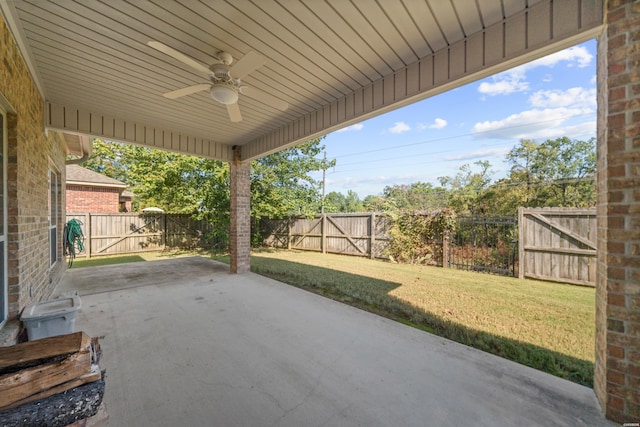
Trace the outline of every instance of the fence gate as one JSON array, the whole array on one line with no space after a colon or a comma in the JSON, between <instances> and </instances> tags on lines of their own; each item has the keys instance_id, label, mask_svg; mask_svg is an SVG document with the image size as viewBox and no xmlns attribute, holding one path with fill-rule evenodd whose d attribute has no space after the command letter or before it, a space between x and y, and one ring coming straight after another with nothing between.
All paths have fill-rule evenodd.
<instances>
[{"instance_id":1,"label":"fence gate","mask_svg":"<svg viewBox=\"0 0 640 427\"><path fill-rule=\"evenodd\" d=\"M520 236L519 251L520 267L519 278L531 278L591 286L595 286L596 276L596 240L597 226L595 209L565 209L555 208L527 209L521 208L519 212Z\"/></svg>"},{"instance_id":2,"label":"fence gate","mask_svg":"<svg viewBox=\"0 0 640 427\"><path fill-rule=\"evenodd\" d=\"M462 216L457 218L456 230L450 236L448 267L508 276L516 276L518 268L517 264L518 238L515 217Z\"/></svg>"},{"instance_id":3,"label":"fence gate","mask_svg":"<svg viewBox=\"0 0 640 427\"><path fill-rule=\"evenodd\" d=\"M328 253L335 253L368 257L373 258L385 258L389 239L388 232L390 221L387 216L370 213L331 213L333 214L320 215L313 218L293 217L279 220L267 219L262 219L260 223L260 231L264 244L273 247Z\"/></svg>"}]
</instances>

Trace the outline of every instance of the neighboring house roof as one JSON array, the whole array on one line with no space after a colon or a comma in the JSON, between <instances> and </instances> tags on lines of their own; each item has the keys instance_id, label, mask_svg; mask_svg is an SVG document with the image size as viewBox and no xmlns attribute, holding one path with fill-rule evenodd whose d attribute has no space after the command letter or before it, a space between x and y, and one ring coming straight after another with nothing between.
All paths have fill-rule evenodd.
<instances>
[{"instance_id":1,"label":"neighboring house roof","mask_svg":"<svg viewBox=\"0 0 640 427\"><path fill-rule=\"evenodd\" d=\"M132 198L136 195L134 193L128 190L126 190L121 193L121 197L126 198Z\"/></svg>"},{"instance_id":2,"label":"neighboring house roof","mask_svg":"<svg viewBox=\"0 0 640 427\"><path fill-rule=\"evenodd\" d=\"M66 165L66 183L69 184L84 185L104 187L126 188L127 184L115 179L105 176L101 174L81 167L80 165Z\"/></svg>"}]
</instances>

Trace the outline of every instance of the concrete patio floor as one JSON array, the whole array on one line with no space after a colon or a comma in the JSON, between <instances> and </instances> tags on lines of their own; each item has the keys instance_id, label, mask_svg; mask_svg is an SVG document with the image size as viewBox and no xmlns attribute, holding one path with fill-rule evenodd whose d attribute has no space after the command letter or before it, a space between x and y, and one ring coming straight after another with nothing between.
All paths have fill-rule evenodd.
<instances>
[{"instance_id":1,"label":"concrete patio floor","mask_svg":"<svg viewBox=\"0 0 640 427\"><path fill-rule=\"evenodd\" d=\"M539 425L543 426L610 425L603 417L592 390L558 378L255 274L230 275L226 265L199 257L177 259L69 270L55 294L77 290L83 300L75 327L93 336L104 336L102 368L107 370L105 399L112 426L440 426L463 425L486 426Z\"/></svg>"}]
</instances>

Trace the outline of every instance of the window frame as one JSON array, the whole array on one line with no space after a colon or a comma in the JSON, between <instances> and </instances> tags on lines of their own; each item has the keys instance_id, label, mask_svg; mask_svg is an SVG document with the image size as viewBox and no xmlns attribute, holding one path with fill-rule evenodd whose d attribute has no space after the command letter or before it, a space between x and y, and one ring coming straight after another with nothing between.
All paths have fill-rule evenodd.
<instances>
[{"instance_id":1,"label":"window frame","mask_svg":"<svg viewBox=\"0 0 640 427\"><path fill-rule=\"evenodd\" d=\"M61 202L61 174L51 161L48 170L48 223L50 266L51 269L55 267L59 260L59 254L58 247L60 246L58 241L59 231L59 225L62 217Z\"/></svg>"},{"instance_id":2,"label":"window frame","mask_svg":"<svg viewBox=\"0 0 640 427\"><path fill-rule=\"evenodd\" d=\"M1 156L0 160L1 164L0 189L2 197L0 199L0 209L2 210L0 236L0 328L2 328L8 319L8 253L7 246L8 222L7 195L8 139L7 111L0 102L0 148Z\"/></svg>"}]
</instances>

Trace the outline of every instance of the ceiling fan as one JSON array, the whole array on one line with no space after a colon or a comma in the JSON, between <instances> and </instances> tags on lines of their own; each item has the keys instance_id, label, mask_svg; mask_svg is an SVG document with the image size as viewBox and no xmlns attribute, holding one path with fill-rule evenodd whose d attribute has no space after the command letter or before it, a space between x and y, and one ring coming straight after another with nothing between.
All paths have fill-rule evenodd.
<instances>
[{"instance_id":1,"label":"ceiling fan","mask_svg":"<svg viewBox=\"0 0 640 427\"><path fill-rule=\"evenodd\" d=\"M226 52L218 52L217 61L208 67L172 48L157 41L149 41L147 45L191 67L196 71L209 77L210 83L198 84L162 94L165 98L174 99L203 91L209 91L212 98L216 101L225 105L231 122L239 122L243 119L237 102L240 94L245 95L283 111L287 110L289 104L267 93L252 87L241 85L241 79L265 64L265 58L254 52L249 52L232 66L233 56Z\"/></svg>"}]
</instances>

